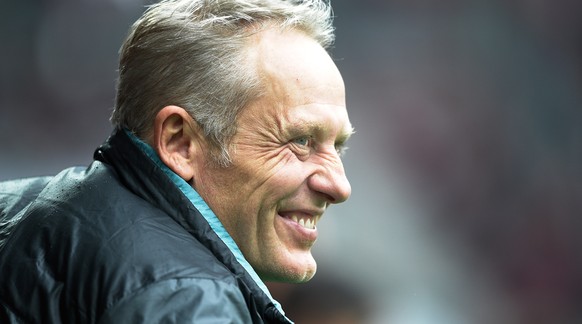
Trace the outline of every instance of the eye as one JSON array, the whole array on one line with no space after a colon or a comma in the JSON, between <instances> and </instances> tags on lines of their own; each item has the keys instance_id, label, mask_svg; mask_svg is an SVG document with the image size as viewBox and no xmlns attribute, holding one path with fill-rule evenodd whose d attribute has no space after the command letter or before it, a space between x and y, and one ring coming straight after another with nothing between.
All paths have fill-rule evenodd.
<instances>
[{"instance_id":1,"label":"eye","mask_svg":"<svg viewBox=\"0 0 582 324\"><path fill-rule=\"evenodd\" d=\"M293 140L293 144L294 143L300 146L306 146L308 145L310 141L310 137L308 136L302 136L304 137L300 137Z\"/></svg>"},{"instance_id":2,"label":"eye","mask_svg":"<svg viewBox=\"0 0 582 324\"><path fill-rule=\"evenodd\" d=\"M292 139L289 143L291 151L298 157L302 160L306 159L309 155L312 150L313 140L314 139L310 136L303 136Z\"/></svg>"}]
</instances>

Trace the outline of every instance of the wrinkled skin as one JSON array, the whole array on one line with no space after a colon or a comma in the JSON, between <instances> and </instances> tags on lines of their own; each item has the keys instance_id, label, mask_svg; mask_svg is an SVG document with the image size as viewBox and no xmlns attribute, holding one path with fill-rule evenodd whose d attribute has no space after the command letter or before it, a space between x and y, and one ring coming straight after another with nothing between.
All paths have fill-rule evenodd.
<instances>
[{"instance_id":1,"label":"wrinkled skin","mask_svg":"<svg viewBox=\"0 0 582 324\"><path fill-rule=\"evenodd\" d=\"M329 205L343 202L350 196L351 190L340 157L340 151L352 132L345 104L345 93L342 77L326 51L314 41L298 31L269 29L255 35L249 49L249 54L266 86L266 94L243 109L238 118L238 128L233 140L232 165L227 168L200 166L194 176L195 188L208 203L240 248L244 255L263 280L301 282L309 280L316 272L316 263L310 251L317 237L316 223Z\"/></svg>"}]
</instances>

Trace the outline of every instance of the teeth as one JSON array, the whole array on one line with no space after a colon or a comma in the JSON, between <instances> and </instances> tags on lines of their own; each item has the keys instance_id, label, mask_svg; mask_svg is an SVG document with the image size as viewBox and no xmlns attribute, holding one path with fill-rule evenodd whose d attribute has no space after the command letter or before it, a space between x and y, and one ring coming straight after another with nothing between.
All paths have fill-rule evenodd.
<instances>
[{"instance_id":1,"label":"teeth","mask_svg":"<svg viewBox=\"0 0 582 324\"><path fill-rule=\"evenodd\" d=\"M315 226L317 222L317 219L305 218L299 218L298 216L294 215L293 215L289 218L300 225L305 228L310 229L315 229Z\"/></svg>"}]
</instances>

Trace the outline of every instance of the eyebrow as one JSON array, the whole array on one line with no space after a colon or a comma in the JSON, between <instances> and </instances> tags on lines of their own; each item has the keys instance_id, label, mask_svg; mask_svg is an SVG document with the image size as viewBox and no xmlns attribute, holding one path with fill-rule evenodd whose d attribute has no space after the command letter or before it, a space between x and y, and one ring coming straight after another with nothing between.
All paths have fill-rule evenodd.
<instances>
[{"instance_id":1,"label":"eyebrow","mask_svg":"<svg viewBox=\"0 0 582 324\"><path fill-rule=\"evenodd\" d=\"M341 155L343 155L347 149L346 143L349 139L355 132L355 129L350 124L349 128L344 130L338 137L335 142L335 147L339 150Z\"/></svg>"},{"instance_id":2,"label":"eyebrow","mask_svg":"<svg viewBox=\"0 0 582 324\"><path fill-rule=\"evenodd\" d=\"M317 122L301 120L300 122L292 123L292 130L296 130L293 132L302 132L317 133L321 134L321 133L325 132L325 126L323 126ZM352 125L349 123L347 127L343 127L336 139L335 143L340 144L344 144L355 132L355 131Z\"/></svg>"},{"instance_id":3,"label":"eyebrow","mask_svg":"<svg viewBox=\"0 0 582 324\"><path fill-rule=\"evenodd\" d=\"M351 136L355 133L355 129L354 128L350 123L349 127L343 130L342 131L338 137L339 138L335 141L339 144L342 144L348 141Z\"/></svg>"}]
</instances>

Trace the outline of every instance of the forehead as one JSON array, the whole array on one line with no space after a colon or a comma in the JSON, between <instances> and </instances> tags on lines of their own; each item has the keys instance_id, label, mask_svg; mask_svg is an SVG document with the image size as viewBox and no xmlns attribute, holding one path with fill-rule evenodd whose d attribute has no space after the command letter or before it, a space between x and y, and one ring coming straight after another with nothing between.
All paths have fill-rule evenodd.
<instances>
[{"instance_id":1,"label":"forehead","mask_svg":"<svg viewBox=\"0 0 582 324\"><path fill-rule=\"evenodd\" d=\"M342 133L351 133L351 126L348 119L345 104L345 93L343 79L333 61L325 50L315 41L299 31L270 29L256 34L250 47L264 91L260 101L260 108L253 112L254 117L264 119L272 119L272 126L282 128L292 127L316 131L322 131L331 127Z\"/></svg>"},{"instance_id":2,"label":"forehead","mask_svg":"<svg viewBox=\"0 0 582 324\"><path fill-rule=\"evenodd\" d=\"M254 53L257 70L265 90L265 95L292 106L313 103L330 104L340 106L345 106L345 93L343 80L339 71L328 53L314 40L297 30L281 30L273 28L262 31L255 35L251 49Z\"/></svg>"}]
</instances>

